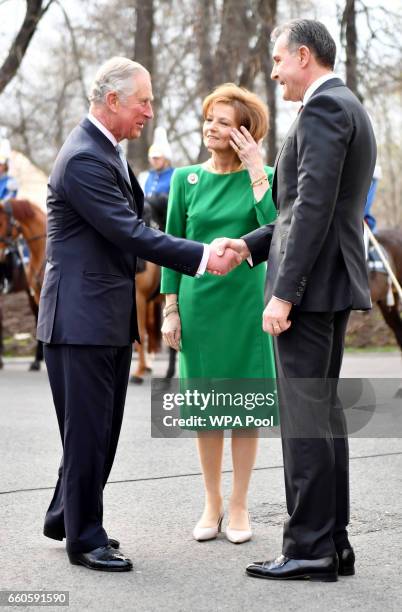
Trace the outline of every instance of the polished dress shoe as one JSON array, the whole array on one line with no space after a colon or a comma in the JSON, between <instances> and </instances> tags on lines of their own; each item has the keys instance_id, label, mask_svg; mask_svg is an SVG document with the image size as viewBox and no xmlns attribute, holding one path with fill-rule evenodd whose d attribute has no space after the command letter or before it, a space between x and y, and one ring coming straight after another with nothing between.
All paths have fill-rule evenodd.
<instances>
[{"instance_id":1,"label":"polished dress shoe","mask_svg":"<svg viewBox=\"0 0 402 612\"><path fill-rule=\"evenodd\" d=\"M88 552L82 553L76 553L68 552L68 556L71 564L76 565L82 565L90 569L111 572L120 572L132 570L133 566L131 560L124 556L120 551L115 549L108 545L100 547Z\"/></svg>"},{"instance_id":2,"label":"polished dress shoe","mask_svg":"<svg viewBox=\"0 0 402 612\"><path fill-rule=\"evenodd\" d=\"M333 556L316 559L291 559L281 554L275 561L257 562L253 563L247 566L246 571L248 575L259 578L280 580L287 579L302 579L315 581L334 582L338 580L338 561L337 556Z\"/></svg>"},{"instance_id":3,"label":"polished dress shoe","mask_svg":"<svg viewBox=\"0 0 402 612\"><path fill-rule=\"evenodd\" d=\"M197 524L193 531L193 536L195 540L200 541L206 541L214 539L217 537L219 532L221 532L221 527L224 514L221 514L218 520L217 524L211 527L202 527Z\"/></svg>"},{"instance_id":4,"label":"polished dress shoe","mask_svg":"<svg viewBox=\"0 0 402 612\"><path fill-rule=\"evenodd\" d=\"M45 525L44 527L43 534L47 537L55 540L62 541L65 537L65 535ZM116 539L112 538L108 538L108 545L115 549L119 549L120 545L120 542Z\"/></svg>"},{"instance_id":5,"label":"polished dress shoe","mask_svg":"<svg viewBox=\"0 0 402 612\"><path fill-rule=\"evenodd\" d=\"M343 576L350 576L355 574L355 570L354 566L355 562L355 555L352 547L351 546L340 549L338 549L337 552L339 564L338 571L338 575Z\"/></svg>"}]
</instances>

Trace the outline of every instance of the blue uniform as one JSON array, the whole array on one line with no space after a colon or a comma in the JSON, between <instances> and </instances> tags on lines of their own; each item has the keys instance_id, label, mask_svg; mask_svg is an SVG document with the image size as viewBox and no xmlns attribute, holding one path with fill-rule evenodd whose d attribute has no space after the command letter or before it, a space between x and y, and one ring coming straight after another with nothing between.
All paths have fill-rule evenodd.
<instances>
[{"instance_id":1,"label":"blue uniform","mask_svg":"<svg viewBox=\"0 0 402 612\"><path fill-rule=\"evenodd\" d=\"M372 216L371 211L375 196L377 188L378 180L375 178L373 178L368 193L364 211L364 218L372 232L375 232L376 226L376 219Z\"/></svg>"},{"instance_id":2,"label":"blue uniform","mask_svg":"<svg viewBox=\"0 0 402 612\"><path fill-rule=\"evenodd\" d=\"M174 170L174 168L170 167L158 172L155 170L150 170L144 188L145 197L150 196L164 194L169 194L171 178Z\"/></svg>"},{"instance_id":3,"label":"blue uniform","mask_svg":"<svg viewBox=\"0 0 402 612\"><path fill-rule=\"evenodd\" d=\"M0 200L7 200L11 198L15 198L17 194L18 189L18 185L15 179L7 174L0 175Z\"/></svg>"}]
</instances>

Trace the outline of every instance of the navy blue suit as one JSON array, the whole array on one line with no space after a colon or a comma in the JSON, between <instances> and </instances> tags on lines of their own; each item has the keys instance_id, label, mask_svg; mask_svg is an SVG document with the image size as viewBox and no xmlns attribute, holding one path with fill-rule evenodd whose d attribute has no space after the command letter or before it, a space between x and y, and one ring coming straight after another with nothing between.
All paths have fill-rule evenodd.
<instances>
[{"instance_id":1,"label":"navy blue suit","mask_svg":"<svg viewBox=\"0 0 402 612\"><path fill-rule=\"evenodd\" d=\"M107 543L107 536L102 525L102 492L112 466L121 426L131 358L131 342L139 340L136 314L135 291L136 256L193 276L197 273L204 247L199 243L172 237L145 226L141 218L143 207L143 193L131 169L127 180L121 160L111 141L86 118L71 132L58 155L49 180L47 204L48 220L47 261L39 308L37 338L45 343L45 357L64 450L56 490L45 519L45 534L58 539L67 538L67 548L72 552L86 552Z\"/></svg>"}]
</instances>

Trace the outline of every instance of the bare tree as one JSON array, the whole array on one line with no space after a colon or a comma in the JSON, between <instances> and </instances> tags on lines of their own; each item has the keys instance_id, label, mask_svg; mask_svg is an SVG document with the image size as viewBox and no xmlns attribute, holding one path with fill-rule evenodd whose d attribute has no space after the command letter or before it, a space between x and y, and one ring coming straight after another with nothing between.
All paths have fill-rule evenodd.
<instances>
[{"instance_id":1,"label":"bare tree","mask_svg":"<svg viewBox=\"0 0 402 612\"><path fill-rule=\"evenodd\" d=\"M136 19L134 51L134 60L137 61L147 68L152 75L154 71L153 33L154 31L154 0L137 0L136 5ZM151 125L147 123L144 128L141 139L128 141L127 157L137 172L144 170L148 165L148 149L151 143L152 133ZM156 104L154 104L154 110L156 110Z\"/></svg>"},{"instance_id":2,"label":"bare tree","mask_svg":"<svg viewBox=\"0 0 402 612\"><path fill-rule=\"evenodd\" d=\"M277 0L223 0L219 9L215 0L208 0L198 4L194 28L198 45L198 57L200 66L199 93L202 97L206 96L213 87L221 83L230 81L253 90L258 74L262 72L264 79L264 86L269 106L271 118L271 129L268 148L270 162L275 158L276 146L276 103L273 85L270 80L271 66L269 43L271 31L275 24ZM205 148L201 145L197 161L202 161L206 155Z\"/></svg>"},{"instance_id":3,"label":"bare tree","mask_svg":"<svg viewBox=\"0 0 402 612\"><path fill-rule=\"evenodd\" d=\"M363 98L358 90L358 76L357 67L358 63L357 54L357 46L356 9L356 5L355 0L346 0L341 20L341 39L344 43L346 56L346 84L359 98L362 102Z\"/></svg>"},{"instance_id":4,"label":"bare tree","mask_svg":"<svg viewBox=\"0 0 402 612\"><path fill-rule=\"evenodd\" d=\"M26 0L27 5L25 17L20 29L13 42L6 58L0 68L0 95L17 72L34 34L37 28L39 22L54 0L48 0L45 2L42 0Z\"/></svg>"}]
</instances>

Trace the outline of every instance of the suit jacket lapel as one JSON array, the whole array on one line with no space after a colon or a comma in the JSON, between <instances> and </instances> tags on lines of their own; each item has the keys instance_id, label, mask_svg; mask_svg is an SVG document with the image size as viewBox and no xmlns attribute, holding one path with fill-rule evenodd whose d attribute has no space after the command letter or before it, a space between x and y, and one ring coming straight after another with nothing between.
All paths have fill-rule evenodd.
<instances>
[{"instance_id":1,"label":"suit jacket lapel","mask_svg":"<svg viewBox=\"0 0 402 612\"><path fill-rule=\"evenodd\" d=\"M276 201L277 187L277 167L283 150L287 140L291 134L295 131L297 123L299 118L299 113L295 120L290 127L286 136L276 157L274 167L274 172L272 188L272 194L275 205L278 208ZM335 77L326 81L316 89L313 93L311 97L321 92L334 87L344 86L343 82L339 77Z\"/></svg>"},{"instance_id":2,"label":"suit jacket lapel","mask_svg":"<svg viewBox=\"0 0 402 612\"><path fill-rule=\"evenodd\" d=\"M116 149L108 138L86 117L81 121L81 125L102 148L108 159L117 170L124 181L132 197L133 202L133 206L131 206L131 198L128 198L130 205L137 213L140 218L142 216L144 195L142 190L136 178L129 165L128 168L130 180L129 181L122 166L122 162Z\"/></svg>"},{"instance_id":3,"label":"suit jacket lapel","mask_svg":"<svg viewBox=\"0 0 402 612\"><path fill-rule=\"evenodd\" d=\"M138 182L136 177L129 164L128 163L128 168L131 184L130 186L133 194L135 203L137 208L138 217L142 217L143 210L144 204L144 194L142 188Z\"/></svg>"},{"instance_id":4,"label":"suit jacket lapel","mask_svg":"<svg viewBox=\"0 0 402 612\"><path fill-rule=\"evenodd\" d=\"M287 133L277 154L274 165L274 171L272 189L272 194L273 198L276 208L279 208L276 202L277 180L277 169L280 158L283 150L288 139L294 132L299 118L299 114L290 127Z\"/></svg>"}]
</instances>

